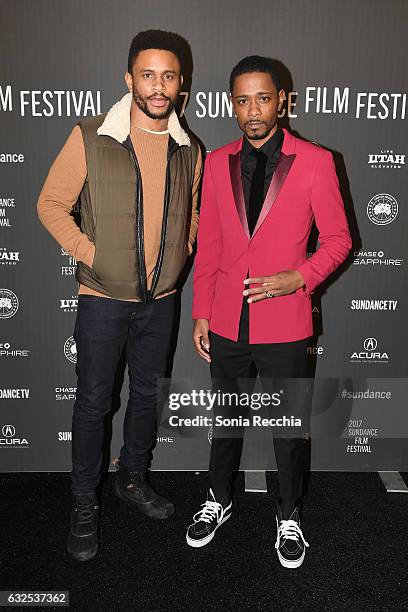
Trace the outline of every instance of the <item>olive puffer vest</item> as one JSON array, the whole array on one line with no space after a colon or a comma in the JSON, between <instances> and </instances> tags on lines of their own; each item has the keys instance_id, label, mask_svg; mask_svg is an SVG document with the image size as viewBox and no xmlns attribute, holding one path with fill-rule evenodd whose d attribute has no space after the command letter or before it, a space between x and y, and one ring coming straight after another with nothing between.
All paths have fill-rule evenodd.
<instances>
[{"instance_id":1,"label":"olive puffer vest","mask_svg":"<svg viewBox=\"0 0 408 612\"><path fill-rule=\"evenodd\" d=\"M177 130L171 130L169 121L169 138L165 192L160 248L150 291L146 290L146 273L144 259L143 220L143 192L140 170L127 129L122 125L119 130L109 125L109 114L122 103L121 116L131 103L129 99L123 104L127 94L109 113L85 119L79 123L84 140L87 168L87 177L79 198L82 230L95 245L95 255L92 268L78 261L76 277L79 282L108 296L119 299L136 298L146 303L174 289L188 256L188 242L192 209L192 188L199 149L199 144L184 132L178 123L177 117L172 118Z\"/></svg>"}]
</instances>

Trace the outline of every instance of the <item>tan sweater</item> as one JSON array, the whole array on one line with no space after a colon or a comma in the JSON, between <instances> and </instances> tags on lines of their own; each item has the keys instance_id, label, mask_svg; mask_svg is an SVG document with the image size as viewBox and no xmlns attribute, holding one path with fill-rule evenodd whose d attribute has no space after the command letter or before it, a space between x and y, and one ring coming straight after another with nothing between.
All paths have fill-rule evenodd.
<instances>
[{"instance_id":1,"label":"tan sweater","mask_svg":"<svg viewBox=\"0 0 408 612\"><path fill-rule=\"evenodd\" d=\"M76 259L92 267L95 250L94 245L76 224L71 214L72 208L77 201L86 179L87 171L84 145L80 126L75 126L51 167L39 197L37 205L38 216L43 224L64 250ZM152 278L160 246L164 200L165 178L167 159L168 131L156 133L132 126L130 136L141 170L143 195L145 259L147 282L147 288L151 287ZM199 153L195 170L192 197L193 201L189 240L189 253L192 251L197 232L199 215L197 207L198 191L202 169L201 153ZM78 293L109 297L83 285L79 285ZM127 301L138 301L136 298Z\"/></svg>"}]
</instances>

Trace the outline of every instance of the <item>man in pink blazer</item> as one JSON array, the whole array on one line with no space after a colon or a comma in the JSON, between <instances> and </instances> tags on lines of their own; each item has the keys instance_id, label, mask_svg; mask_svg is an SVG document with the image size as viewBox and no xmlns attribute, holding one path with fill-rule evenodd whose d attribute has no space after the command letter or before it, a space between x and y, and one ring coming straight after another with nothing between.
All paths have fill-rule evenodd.
<instances>
[{"instance_id":1,"label":"man in pink blazer","mask_svg":"<svg viewBox=\"0 0 408 612\"><path fill-rule=\"evenodd\" d=\"M307 376L307 345L313 333L311 294L346 258L351 248L351 240L332 156L330 152L314 144L300 140L278 126L278 115L285 98L275 63L269 58L250 56L240 61L231 73L230 88L233 105L243 137L210 153L206 159L194 279L193 313L194 325L193 339L197 353L210 364L212 378L225 390L241 389L238 380L255 379L258 373L265 387L271 379L295 379ZM300 526L300 502L304 464L304 439L275 437L274 444L279 476L280 496L276 517L278 533L276 547L280 563L286 567L298 567L304 560L306 544ZM239 468L242 446L242 435L215 435L212 442L207 500L187 531L187 543L196 547L205 545L213 538L218 527L232 515L231 486L234 474ZM319 232L319 249L307 259L307 243L314 220Z\"/></svg>"}]
</instances>

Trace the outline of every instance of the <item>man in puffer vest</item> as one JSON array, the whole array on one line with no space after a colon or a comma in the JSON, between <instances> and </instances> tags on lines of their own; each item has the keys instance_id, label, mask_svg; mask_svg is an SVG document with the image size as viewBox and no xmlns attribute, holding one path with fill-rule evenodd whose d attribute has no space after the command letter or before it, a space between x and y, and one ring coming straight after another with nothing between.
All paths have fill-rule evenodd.
<instances>
[{"instance_id":1,"label":"man in puffer vest","mask_svg":"<svg viewBox=\"0 0 408 612\"><path fill-rule=\"evenodd\" d=\"M72 461L71 486L74 499L67 545L68 552L75 560L86 561L97 555L99 506L96 493L101 474L104 419L111 408L115 376L121 355L125 349L129 375L129 397L124 424L124 440L115 477L114 490L117 496L152 518L166 519L174 512L173 504L155 491L147 478L156 432L158 379L164 377L174 325L176 283L193 248L198 224L197 202L202 163L198 142L182 129L174 109L183 82L182 67L188 44L180 35L157 30L138 33L131 43L125 79L129 92L105 114L85 119L75 126L52 166L38 200L38 215L44 226L66 251L77 260L78 308L74 334L77 348L77 391L72 424ZM79 199L82 228L77 226L71 213Z\"/></svg>"}]
</instances>

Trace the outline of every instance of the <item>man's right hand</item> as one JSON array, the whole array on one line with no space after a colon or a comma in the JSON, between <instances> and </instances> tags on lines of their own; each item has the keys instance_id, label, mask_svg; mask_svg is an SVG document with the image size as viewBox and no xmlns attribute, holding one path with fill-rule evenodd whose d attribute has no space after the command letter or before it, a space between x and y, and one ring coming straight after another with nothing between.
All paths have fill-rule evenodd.
<instances>
[{"instance_id":1,"label":"man's right hand","mask_svg":"<svg viewBox=\"0 0 408 612\"><path fill-rule=\"evenodd\" d=\"M95 246L92 242L91 244L90 242L89 249L87 249L86 257L84 259L84 263L90 268L94 267L93 266L95 255Z\"/></svg>"},{"instance_id":2,"label":"man's right hand","mask_svg":"<svg viewBox=\"0 0 408 612\"><path fill-rule=\"evenodd\" d=\"M209 364L211 361L209 353L210 346L209 337L209 321L206 319L198 319L194 321L193 336L193 342L195 349L199 356L203 358Z\"/></svg>"}]
</instances>

